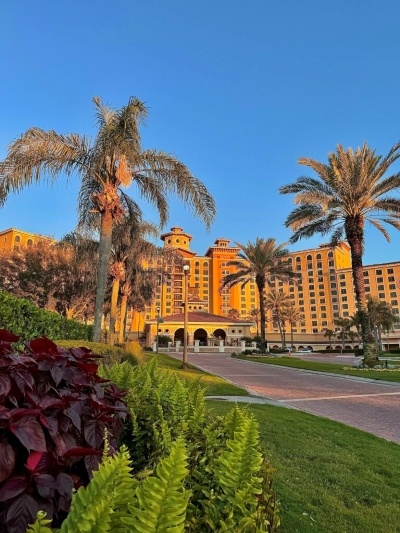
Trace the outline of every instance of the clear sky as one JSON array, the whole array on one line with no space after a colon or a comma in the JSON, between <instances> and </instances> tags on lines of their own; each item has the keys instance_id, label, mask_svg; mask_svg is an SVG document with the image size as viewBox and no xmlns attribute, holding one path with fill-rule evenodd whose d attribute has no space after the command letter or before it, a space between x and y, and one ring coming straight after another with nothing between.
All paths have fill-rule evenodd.
<instances>
[{"instance_id":1,"label":"clear sky","mask_svg":"<svg viewBox=\"0 0 400 533\"><path fill-rule=\"evenodd\" d=\"M142 134L144 147L161 149L177 155L208 188L217 202L217 218L209 233L181 202L172 200L170 221L164 231L177 224L193 235L192 249L202 255L218 236L245 243L258 237L276 237L278 244L287 241L291 232L282 225L293 206L292 196L280 196L277 188L308 172L296 162L301 155L324 161L338 143L356 148L365 141L383 155L400 139L400 31L400 3L396 0L202 0L197 2L188 0L0 0L0 66L0 158L5 156L8 143L32 126L68 133L95 134L95 118L91 98L96 95L115 108L126 104L132 94L146 103L151 113ZM77 220L76 205L79 178L60 178L55 185L34 186L8 198L6 205L0 209L0 229L14 227L59 238L74 229ZM388 244L377 230L367 227L365 264L400 260L400 232L391 229L392 241ZM324 241L317 237L290 246L291 250L311 248ZM155 212L140 199L146 219L158 222ZM392 170L400 171L400 161Z\"/></svg>"}]
</instances>

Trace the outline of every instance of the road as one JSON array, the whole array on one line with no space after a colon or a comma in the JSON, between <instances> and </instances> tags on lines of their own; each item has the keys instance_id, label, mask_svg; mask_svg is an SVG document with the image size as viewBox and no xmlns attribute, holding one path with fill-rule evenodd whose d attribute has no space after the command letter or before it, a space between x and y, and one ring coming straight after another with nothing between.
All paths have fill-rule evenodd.
<instances>
[{"instance_id":1,"label":"road","mask_svg":"<svg viewBox=\"0 0 400 533\"><path fill-rule=\"evenodd\" d=\"M222 377L253 393L283 406L292 407L320 416L346 424L400 444L400 384L376 381L363 378L335 375L294 369L235 359L228 354L214 354L189 354L189 362L201 369Z\"/></svg>"}]
</instances>

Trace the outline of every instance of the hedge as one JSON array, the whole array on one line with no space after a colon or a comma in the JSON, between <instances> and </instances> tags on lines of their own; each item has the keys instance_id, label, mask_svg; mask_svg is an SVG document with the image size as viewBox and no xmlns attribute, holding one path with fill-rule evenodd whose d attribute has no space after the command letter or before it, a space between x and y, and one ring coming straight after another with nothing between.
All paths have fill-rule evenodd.
<instances>
[{"instance_id":1,"label":"hedge","mask_svg":"<svg viewBox=\"0 0 400 533\"><path fill-rule=\"evenodd\" d=\"M84 339L90 340L92 337L92 326L85 325L74 320L69 320L56 313L42 309L37 307L27 300L18 298L0 290L0 328L8 330L19 336L24 340L28 340L37 337L45 336L54 339Z\"/></svg>"}]
</instances>

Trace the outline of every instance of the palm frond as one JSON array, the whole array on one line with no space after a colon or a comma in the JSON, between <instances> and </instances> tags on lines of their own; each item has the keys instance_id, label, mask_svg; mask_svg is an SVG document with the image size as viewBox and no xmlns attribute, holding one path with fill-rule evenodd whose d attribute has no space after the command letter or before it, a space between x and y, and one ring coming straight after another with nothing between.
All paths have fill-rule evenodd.
<instances>
[{"instance_id":1,"label":"palm frond","mask_svg":"<svg viewBox=\"0 0 400 533\"><path fill-rule=\"evenodd\" d=\"M205 223L209 228L216 215L216 206L213 198L202 182L193 176L189 169L176 158L161 151L151 150L146 150L142 155L140 163L142 167L139 172L147 176L154 176L158 179L164 190L175 194L185 202Z\"/></svg>"},{"instance_id":2,"label":"palm frond","mask_svg":"<svg viewBox=\"0 0 400 533\"><path fill-rule=\"evenodd\" d=\"M76 134L60 135L53 131L45 131L38 128L31 128L18 139L11 144L6 157L1 166L1 187L6 191L19 191L25 186L43 179L54 181L61 171L70 176L74 172L81 173L90 166L91 151L89 139Z\"/></svg>"}]
</instances>

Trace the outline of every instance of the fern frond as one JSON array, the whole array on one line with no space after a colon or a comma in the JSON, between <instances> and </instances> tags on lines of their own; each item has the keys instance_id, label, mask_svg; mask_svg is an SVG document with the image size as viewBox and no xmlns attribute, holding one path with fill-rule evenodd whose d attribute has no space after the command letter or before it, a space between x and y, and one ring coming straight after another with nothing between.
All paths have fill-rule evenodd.
<instances>
[{"instance_id":1,"label":"fern frond","mask_svg":"<svg viewBox=\"0 0 400 533\"><path fill-rule=\"evenodd\" d=\"M130 527L129 531L134 531L138 533L183 533L187 506L191 491L184 490L183 481L187 474L187 455L183 439L178 439L173 445L169 456L161 460L157 467L155 475L147 477L136 489L136 501L128 506L132 517L122 517L121 519L124 524Z\"/></svg>"},{"instance_id":2,"label":"fern frond","mask_svg":"<svg viewBox=\"0 0 400 533\"><path fill-rule=\"evenodd\" d=\"M126 508L133 495L135 488L138 483L131 474L129 455L124 447L114 457L106 459L94 474L92 479L86 488L82 487L73 495L70 513L62 525L60 533L104 533L110 531L112 526L113 513L120 508Z\"/></svg>"}]
</instances>

